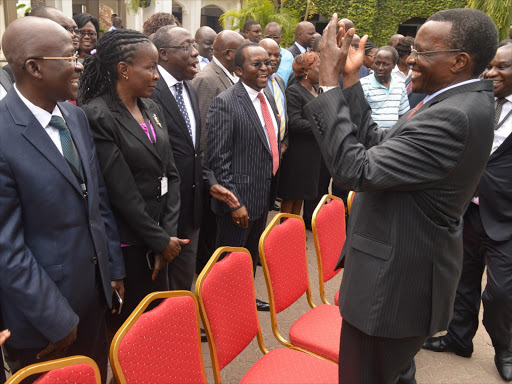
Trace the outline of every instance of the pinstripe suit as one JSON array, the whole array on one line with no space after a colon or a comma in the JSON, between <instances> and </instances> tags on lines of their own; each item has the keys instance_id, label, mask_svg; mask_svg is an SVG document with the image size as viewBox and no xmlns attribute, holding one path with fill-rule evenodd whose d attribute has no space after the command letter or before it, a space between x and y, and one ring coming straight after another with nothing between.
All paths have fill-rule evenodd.
<instances>
[{"instance_id":1,"label":"pinstripe suit","mask_svg":"<svg viewBox=\"0 0 512 384\"><path fill-rule=\"evenodd\" d=\"M488 81L479 81L449 89L430 100L409 119L403 118L387 132L377 129L359 83L345 90L335 89L320 96L306 106L315 136L321 148L325 161L338 185L358 192L353 203L347 238L339 262L346 264L340 292L340 311L345 321L370 337L397 339L417 337L424 338L446 328L451 317L456 288L462 265L462 215L475 190L488 158L492 141L493 102L492 83Z\"/></svg>"},{"instance_id":2,"label":"pinstripe suit","mask_svg":"<svg viewBox=\"0 0 512 384\"><path fill-rule=\"evenodd\" d=\"M241 81L235 85L217 96L212 102L206 119L208 151L210 155L209 164L220 184L235 194L239 201L241 206L245 206L248 212L250 228L244 229L236 226L232 223L230 214L231 210L227 205L215 199L212 200L212 208L218 219L217 245L246 246L256 262L258 258L258 244L259 238L265 226L268 211L274 204L276 192L276 183L278 172L273 178L272 171L272 157L263 126L251 101ZM276 105L273 98L267 98L278 122Z\"/></svg>"}]
</instances>

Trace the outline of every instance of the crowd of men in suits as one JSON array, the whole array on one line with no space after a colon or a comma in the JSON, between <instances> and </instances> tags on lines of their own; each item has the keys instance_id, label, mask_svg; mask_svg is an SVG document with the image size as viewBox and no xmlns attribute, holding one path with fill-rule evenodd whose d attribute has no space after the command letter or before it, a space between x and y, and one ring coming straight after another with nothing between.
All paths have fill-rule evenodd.
<instances>
[{"instance_id":1,"label":"crowd of men in suits","mask_svg":"<svg viewBox=\"0 0 512 384\"><path fill-rule=\"evenodd\" d=\"M176 25L163 26L151 36L158 53L158 79L151 96L161 109L180 182L172 197L179 208L176 237L187 240L166 270L170 289L191 289L195 272L200 271L217 246L243 246L251 252L255 274L259 260L258 243L276 201L282 155L287 149L286 87L295 80L292 69L294 58L312 49L316 38L320 61L319 95L305 109L334 187L357 191L339 264L345 268L340 294L340 312L344 319L340 343L340 383L414 382L414 356L421 347L439 352L452 351L461 356L471 357L481 299L484 305L484 323L496 351L495 364L503 380L512 381L512 175L512 43L499 46L496 25L484 13L466 8L436 12L420 29L406 63L411 69L402 84L410 84L412 93L426 96L413 110L400 109L401 119L385 131L376 126L360 80L367 38L356 36L350 20L333 18L320 39L313 24L304 20L296 26L294 44L288 49L281 48L282 30L276 22L263 27L251 20L239 32L202 27L194 34ZM85 354L97 360L106 379L107 340L104 317L112 302L112 289L123 295L126 274L118 231L85 113L66 101L75 100L82 65L76 62L72 40L62 21L68 18L53 8L48 20L29 16L11 23L1 41L12 76L0 69L0 329L11 330L0 335L6 360L12 372L35 362L65 354ZM393 47L379 52L396 65L400 60ZM488 284L481 296L480 284L486 266ZM256 300L257 310L269 311L268 303ZM447 328L446 336L428 338ZM164 195L163 186L155 200Z\"/></svg>"}]
</instances>

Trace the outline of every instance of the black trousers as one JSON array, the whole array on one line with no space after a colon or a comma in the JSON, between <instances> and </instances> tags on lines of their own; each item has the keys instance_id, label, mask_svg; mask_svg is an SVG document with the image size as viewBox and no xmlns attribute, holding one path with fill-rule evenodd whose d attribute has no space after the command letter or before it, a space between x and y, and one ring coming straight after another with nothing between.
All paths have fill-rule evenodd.
<instances>
[{"instance_id":1,"label":"black trousers","mask_svg":"<svg viewBox=\"0 0 512 384\"><path fill-rule=\"evenodd\" d=\"M231 214L228 213L222 216L217 216L217 247L225 246L240 247L244 247L248 249L252 257L253 263L253 272L255 273L259 258L259 252L258 247L260 237L266 226L266 224L268 213L266 213L259 219L249 222L248 228L242 228L235 225L232 220Z\"/></svg>"},{"instance_id":2,"label":"black trousers","mask_svg":"<svg viewBox=\"0 0 512 384\"><path fill-rule=\"evenodd\" d=\"M105 300L102 286L97 272L95 294L90 296L90 301L87 306L88 310L87 313L81 315L77 329L77 339L68 349L65 355L60 357L79 355L84 355L93 359L99 366L102 382L106 383L107 373L108 355L109 347L107 341L107 337L105 317L107 310L107 305ZM44 361L46 359L37 360L35 356L45 348L37 348L17 349L4 344L2 347L5 355L5 359L13 374L25 366Z\"/></svg>"},{"instance_id":3,"label":"black trousers","mask_svg":"<svg viewBox=\"0 0 512 384\"><path fill-rule=\"evenodd\" d=\"M305 224L306 228L311 229L312 216L319 202L324 195L328 193L328 189L331 177L327 167L322 158L321 164L318 191L319 193L316 199L310 200L304 200L303 209L303 217Z\"/></svg>"},{"instance_id":4,"label":"black trousers","mask_svg":"<svg viewBox=\"0 0 512 384\"><path fill-rule=\"evenodd\" d=\"M205 193L203 203L203 213L199 236L196 260L196 265L195 269L197 274L199 274L210 259L216 248L217 226L215 213L211 210L211 196L205 187Z\"/></svg>"},{"instance_id":5,"label":"black trousers","mask_svg":"<svg viewBox=\"0 0 512 384\"><path fill-rule=\"evenodd\" d=\"M411 368L411 362L428 337L414 337L398 339L370 336L343 320L340 340L339 379L339 384L387 384L404 382L402 374ZM414 376L406 382L414 383Z\"/></svg>"},{"instance_id":6,"label":"black trousers","mask_svg":"<svg viewBox=\"0 0 512 384\"><path fill-rule=\"evenodd\" d=\"M497 242L488 237L482 224L478 205L471 203L464 216L463 238L464 250L463 269L457 289L454 307L454 314L449 326L447 335L449 343L454 343L464 350L473 351L473 345L472 340L477 330L479 322L478 318L481 300L484 306L483 323L492 341L494 348L498 350L510 348L512 335L512 240ZM481 290L482 276L486 265L487 267L487 284L482 295Z\"/></svg>"}]
</instances>

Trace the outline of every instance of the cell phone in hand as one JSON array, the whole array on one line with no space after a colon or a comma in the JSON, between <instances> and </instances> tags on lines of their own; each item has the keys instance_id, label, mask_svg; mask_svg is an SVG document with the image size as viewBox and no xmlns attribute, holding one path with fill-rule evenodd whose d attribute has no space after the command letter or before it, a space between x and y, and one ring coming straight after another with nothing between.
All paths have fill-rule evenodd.
<instances>
[{"instance_id":1,"label":"cell phone in hand","mask_svg":"<svg viewBox=\"0 0 512 384\"><path fill-rule=\"evenodd\" d=\"M114 290L113 297L112 301L113 309L115 309L117 314L121 314L123 303L123 301L117 290Z\"/></svg>"}]
</instances>

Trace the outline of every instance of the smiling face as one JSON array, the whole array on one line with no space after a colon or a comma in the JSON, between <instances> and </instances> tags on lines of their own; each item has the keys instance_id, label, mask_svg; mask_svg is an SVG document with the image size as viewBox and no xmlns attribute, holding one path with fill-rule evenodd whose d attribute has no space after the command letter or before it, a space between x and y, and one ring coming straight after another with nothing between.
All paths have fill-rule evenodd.
<instances>
[{"instance_id":1,"label":"smiling face","mask_svg":"<svg viewBox=\"0 0 512 384\"><path fill-rule=\"evenodd\" d=\"M271 64L269 68L269 74L274 74L278 70L281 60L280 46L272 39L265 39L260 41L260 45L267 51Z\"/></svg>"},{"instance_id":2,"label":"smiling face","mask_svg":"<svg viewBox=\"0 0 512 384\"><path fill-rule=\"evenodd\" d=\"M158 56L158 52L155 46L150 43L137 44L135 55L131 60L131 63L124 63L120 72L122 76L117 81L123 82L128 81L130 90L135 97L149 98L156 86L156 83L159 78L157 68ZM126 76L128 80L122 77Z\"/></svg>"},{"instance_id":3,"label":"smiling face","mask_svg":"<svg viewBox=\"0 0 512 384\"><path fill-rule=\"evenodd\" d=\"M411 67L412 91L416 93L421 93L432 94L456 82L456 77L453 71L452 71L456 63L456 52L444 52L422 55L421 52L432 51L441 51L453 49L446 43L446 38L449 36L452 24L449 22L427 21L420 29L415 40L415 48L419 54L417 57L413 54L408 57L407 62Z\"/></svg>"},{"instance_id":4,"label":"smiling face","mask_svg":"<svg viewBox=\"0 0 512 384\"><path fill-rule=\"evenodd\" d=\"M197 49L200 55L206 58L211 61L213 54L213 43L217 34L212 28L205 28L199 31L196 35L196 39Z\"/></svg>"},{"instance_id":5,"label":"smiling face","mask_svg":"<svg viewBox=\"0 0 512 384\"><path fill-rule=\"evenodd\" d=\"M85 54L90 54L90 51L96 48L98 36L96 30L94 26L91 22L87 22L81 29L82 33L80 40L80 44L79 51L87 53Z\"/></svg>"},{"instance_id":6,"label":"smiling face","mask_svg":"<svg viewBox=\"0 0 512 384\"><path fill-rule=\"evenodd\" d=\"M247 35L249 40L254 43L258 43L261 39L262 33L262 29L260 25L258 24L252 24L244 31Z\"/></svg>"},{"instance_id":7,"label":"smiling face","mask_svg":"<svg viewBox=\"0 0 512 384\"><path fill-rule=\"evenodd\" d=\"M493 80L495 97L500 98L506 97L512 94L512 45L509 44L498 49L495 57L491 62L484 74L485 78Z\"/></svg>"},{"instance_id":8,"label":"smiling face","mask_svg":"<svg viewBox=\"0 0 512 384\"><path fill-rule=\"evenodd\" d=\"M236 67L236 73L243 83L255 90L258 91L266 87L269 75L269 69L264 62L269 59L267 52L262 47L256 46L249 46L244 49L244 53L245 59L242 67Z\"/></svg>"}]
</instances>

